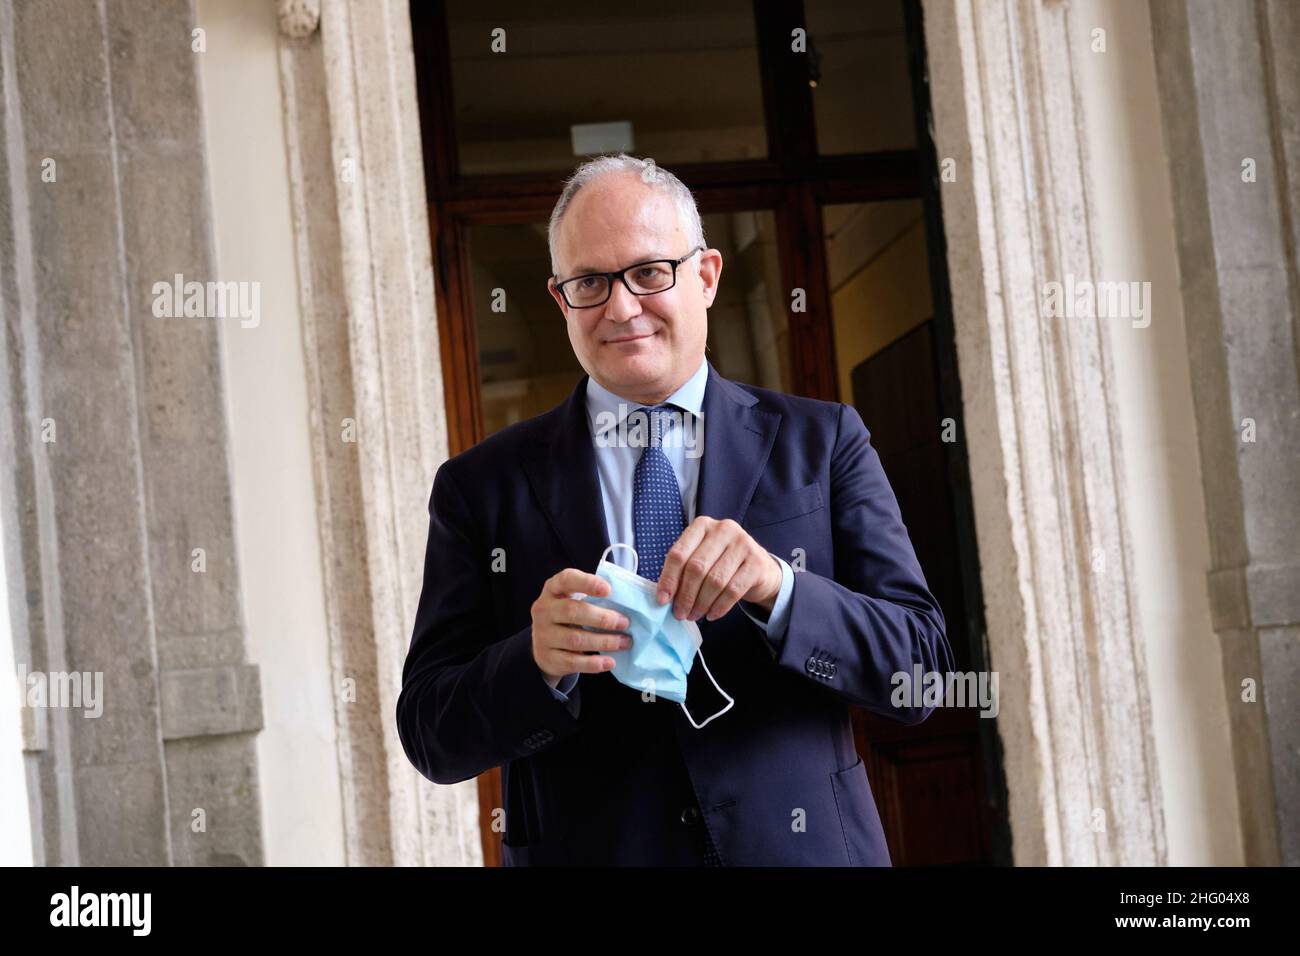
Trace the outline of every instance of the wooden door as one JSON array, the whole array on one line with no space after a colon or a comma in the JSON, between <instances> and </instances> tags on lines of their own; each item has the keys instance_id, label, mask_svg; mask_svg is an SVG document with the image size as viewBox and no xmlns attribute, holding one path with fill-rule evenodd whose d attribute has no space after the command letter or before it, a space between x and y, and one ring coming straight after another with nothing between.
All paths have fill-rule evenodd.
<instances>
[{"instance_id":1,"label":"wooden door","mask_svg":"<svg viewBox=\"0 0 1300 956\"><path fill-rule=\"evenodd\" d=\"M693 189L702 211L733 244L723 285L745 276L739 308L767 313L762 343L711 333L709 357L723 374L796 394L854 402L876 437L926 571L947 616L958 659L982 662L981 602L964 458L921 441L934 422L913 416L902 431L880 425L906 409L959 407L918 0L866 4L829 0L778 2L723 0L707 8L682 0L654 5L594 5L567 0L541 6L518 0L413 0L410 4L451 453L469 448L509 416L544 411L564 375L581 376L558 356L542 372L525 366L538 352L525 337L540 315L521 316L517 348L481 302L485 267L515 302L525 301L550 270L543 251L527 252L528 231L541 229L576 158L562 155L569 124L630 116L656 148L630 151L655 156ZM924 724L912 728L857 713L853 719L896 863L1005 861L1005 789L990 720L971 730L970 715L936 713ZM826 231L835 206L922 203L934 318L927 331L860 359L846 385L845 316L835 317L836 266ZM499 770L479 778L483 849L488 866L500 863L500 834L492 831L493 810L502 805ZM489 28L504 30L502 49L489 48ZM665 117L680 116L689 133L665 128ZM619 84L609 84L609 57L619 61ZM807 51L791 48L797 31L807 33ZM698 158L673 155L707 143ZM875 96L861 96L866 81L878 87ZM786 309L797 290L803 309ZM754 232L764 238L761 255L755 252ZM881 382L903 382L886 395ZM877 312L850 321L876 322Z\"/></svg>"},{"instance_id":2,"label":"wooden door","mask_svg":"<svg viewBox=\"0 0 1300 956\"><path fill-rule=\"evenodd\" d=\"M905 525L930 588L943 610L957 671L973 671L960 567L955 548L956 524L942 440L946 432L940 418L932 320L924 322L852 369L852 402L872 431L872 443L893 486ZM859 751L863 756L895 865L991 863L991 826L981 754L980 723L983 719L974 708L937 708L921 725L907 726L855 709L854 726ZM955 439L955 423L946 433Z\"/></svg>"}]
</instances>

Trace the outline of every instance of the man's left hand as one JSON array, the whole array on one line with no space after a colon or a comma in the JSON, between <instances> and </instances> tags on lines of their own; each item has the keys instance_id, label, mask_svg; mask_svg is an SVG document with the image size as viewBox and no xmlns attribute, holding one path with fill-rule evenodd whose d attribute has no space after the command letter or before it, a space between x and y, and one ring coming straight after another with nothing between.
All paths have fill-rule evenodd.
<instances>
[{"instance_id":1,"label":"man's left hand","mask_svg":"<svg viewBox=\"0 0 1300 956\"><path fill-rule=\"evenodd\" d=\"M678 619L715 620L726 614L740 600L758 605L771 612L782 581L782 569L777 560L733 519L717 520L701 514L688 525L666 555L659 581L658 600L660 605L673 598L673 613Z\"/></svg>"}]
</instances>

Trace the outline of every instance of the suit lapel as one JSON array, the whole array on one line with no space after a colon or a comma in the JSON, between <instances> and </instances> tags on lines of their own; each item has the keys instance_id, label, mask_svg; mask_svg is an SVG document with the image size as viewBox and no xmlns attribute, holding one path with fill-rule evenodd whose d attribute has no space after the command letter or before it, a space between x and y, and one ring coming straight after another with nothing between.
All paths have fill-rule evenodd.
<instances>
[{"instance_id":1,"label":"suit lapel","mask_svg":"<svg viewBox=\"0 0 1300 956\"><path fill-rule=\"evenodd\" d=\"M721 520L728 518L741 522L769 457L781 419L780 413L758 409L756 397L718 374L709 362L709 375L704 397L702 421L699 434L704 449L699 482L697 515L705 515Z\"/></svg>"},{"instance_id":2,"label":"suit lapel","mask_svg":"<svg viewBox=\"0 0 1300 956\"><path fill-rule=\"evenodd\" d=\"M783 415L778 412L759 408L757 397L717 373L711 364L703 407L703 451L697 514L742 522L759 480L767 465ZM712 733L714 724L698 732L677 709L673 729L693 782L706 806L718 791L705 789L726 759L727 734ZM718 621L698 621L703 641L702 652L709 661L709 669L723 689L734 694L735 686L728 688L728 656L719 653L720 641L713 639L729 632L758 646L764 639L747 621L737 622L745 614L738 606ZM726 700L718 693L696 660L687 677L687 706L695 719L700 722L726 705ZM736 708L757 706L754 701L736 699ZM736 647L734 639L728 649Z\"/></svg>"},{"instance_id":3,"label":"suit lapel","mask_svg":"<svg viewBox=\"0 0 1300 956\"><path fill-rule=\"evenodd\" d=\"M530 483L569 559L569 565L594 574L602 553L609 543L593 443L589 427L586 406L586 388L588 376L584 375L561 408L551 431L541 436L525 466Z\"/></svg>"}]
</instances>

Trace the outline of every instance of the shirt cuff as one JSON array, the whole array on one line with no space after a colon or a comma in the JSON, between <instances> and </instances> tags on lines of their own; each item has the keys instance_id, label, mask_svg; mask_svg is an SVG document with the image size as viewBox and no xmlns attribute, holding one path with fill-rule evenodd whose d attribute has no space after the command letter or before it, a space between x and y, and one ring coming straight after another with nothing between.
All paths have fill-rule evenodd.
<instances>
[{"instance_id":1,"label":"shirt cuff","mask_svg":"<svg viewBox=\"0 0 1300 956\"><path fill-rule=\"evenodd\" d=\"M568 696L577 682L580 675L575 673L565 675L559 679L557 686L550 688L553 695L559 700L564 701L568 701Z\"/></svg>"},{"instance_id":2,"label":"shirt cuff","mask_svg":"<svg viewBox=\"0 0 1300 956\"><path fill-rule=\"evenodd\" d=\"M555 687L551 686L549 680L544 677L543 679L552 695L558 701L564 704L571 716L578 719L580 711L580 698L576 696L569 696L575 687L580 674L574 673L562 676Z\"/></svg>"},{"instance_id":3,"label":"shirt cuff","mask_svg":"<svg viewBox=\"0 0 1300 956\"><path fill-rule=\"evenodd\" d=\"M781 565L782 577L781 584L771 612L764 619L758 615L767 613L760 606L752 605L744 601L738 602L742 610L763 631L774 649L778 648L785 634L788 623L794 580L794 572L790 565L774 553L773 557Z\"/></svg>"}]
</instances>

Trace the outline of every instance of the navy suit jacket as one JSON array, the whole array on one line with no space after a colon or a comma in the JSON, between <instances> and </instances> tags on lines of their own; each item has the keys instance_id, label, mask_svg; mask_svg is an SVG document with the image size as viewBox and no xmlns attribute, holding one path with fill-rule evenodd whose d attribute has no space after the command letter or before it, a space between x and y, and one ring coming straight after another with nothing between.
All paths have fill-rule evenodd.
<instances>
[{"instance_id":1,"label":"navy suit jacket","mask_svg":"<svg viewBox=\"0 0 1300 956\"><path fill-rule=\"evenodd\" d=\"M408 758L429 780L448 785L503 766L505 864L699 865L705 826L724 865L890 865L888 849L850 722L850 704L906 724L921 722L932 708L891 705L892 674L952 670L942 611L930 594L866 427L852 406L798 397L721 378L710 363L703 412L698 514L737 521L764 547L797 567L786 632L777 651L738 606L717 621L700 620L703 654L717 683L736 700L729 712L696 731L676 703L660 698L648 702L608 673L581 675L567 705L552 694L531 654L531 608L548 577L569 566L593 572L608 541L585 401L586 375L565 402L540 416L511 425L440 466L433 483L424 581L396 710L400 738ZM698 721L724 704L698 665L691 668L686 699Z\"/></svg>"}]
</instances>

